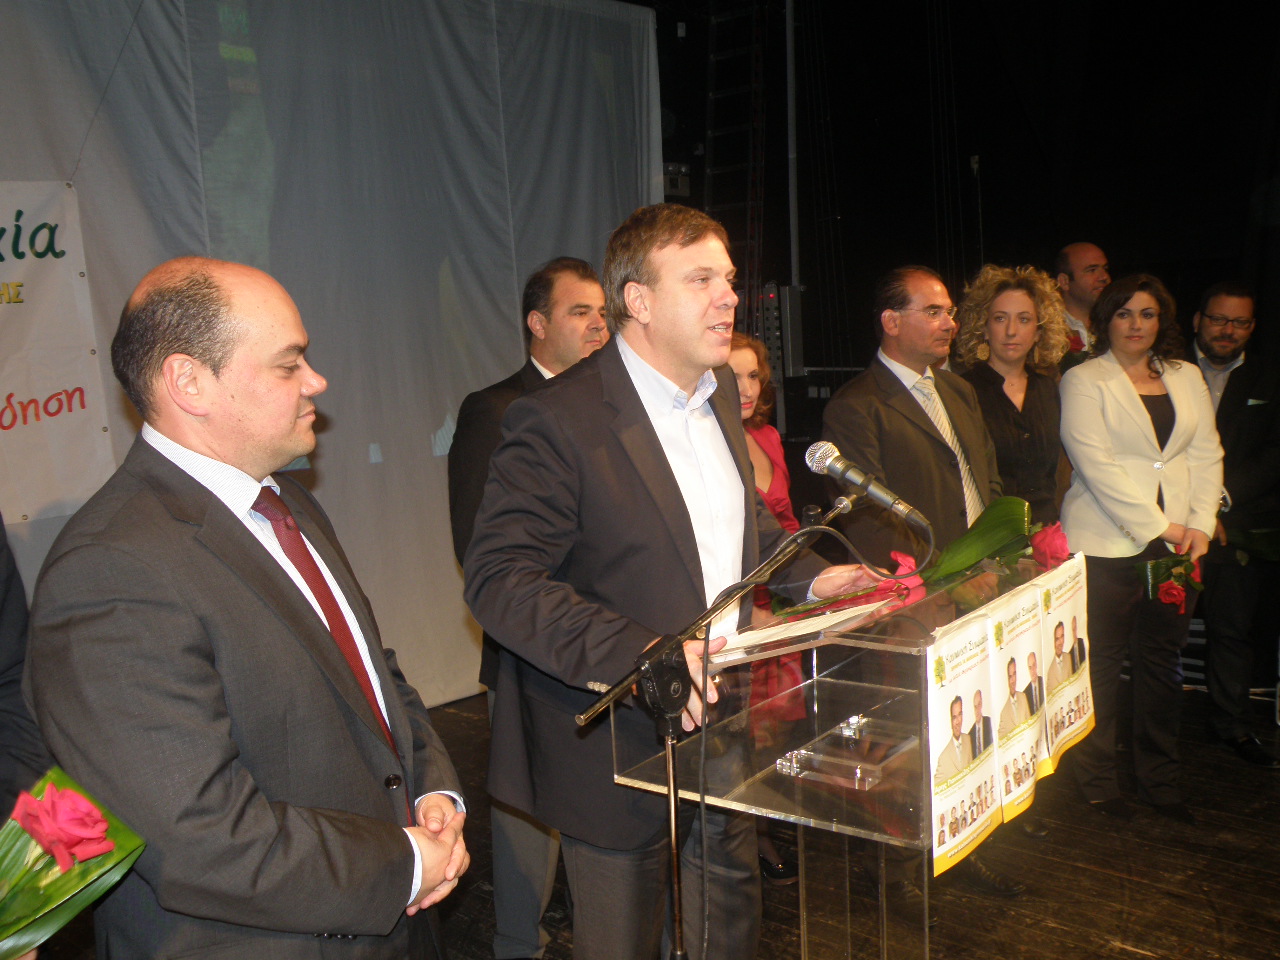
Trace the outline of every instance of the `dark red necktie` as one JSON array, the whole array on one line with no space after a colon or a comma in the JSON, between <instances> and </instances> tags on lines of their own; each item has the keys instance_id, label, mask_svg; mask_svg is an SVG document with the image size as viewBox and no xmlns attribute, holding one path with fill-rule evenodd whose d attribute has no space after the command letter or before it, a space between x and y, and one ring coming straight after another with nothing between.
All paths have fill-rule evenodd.
<instances>
[{"instance_id":1,"label":"dark red necktie","mask_svg":"<svg viewBox=\"0 0 1280 960\"><path fill-rule=\"evenodd\" d=\"M361 657L349 625L328 583L306 544L288 507L272 488L264 485L252 509L271 522L275 535L286 556L302 576L322 610L330 632L361 688L388 742L395 752L394 741L373 689L369 674Z\"/></svg>"}]
</instances>

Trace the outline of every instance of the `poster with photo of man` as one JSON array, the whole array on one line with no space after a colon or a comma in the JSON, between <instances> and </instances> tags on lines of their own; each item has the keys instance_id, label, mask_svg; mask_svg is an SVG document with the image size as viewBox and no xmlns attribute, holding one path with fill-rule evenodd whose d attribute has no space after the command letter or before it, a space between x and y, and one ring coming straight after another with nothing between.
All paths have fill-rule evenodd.
<instances>
[{"instance_id":1,"label":"poster with photo of man","mask_svg":"<svg viewBox=\"0 0 1280 960\"><path fill-rule=\"evenodd\" d=\"M931 653L929 754L933 767L933 810L941 814L954 810L957 814L948 820L948 829L935 838L935 874L942 872L968 855L1001 821L1001 798L996 757L996 727L987 705L997 702L991 682L993 641L991 618L980 611L937 631Z\"/></svg>"},{"instance_id":2,"label":"poster with photo of man","mask_svg":"<svg viewBox=\"0 0 1280 960\"><path fill-rule=\"evenodd\" d=\"M1077 556L992 600L979 609L937 631L929 651L928 738L932 778L931 821L935 826L934 871L938 875L971 853L999 823L1017 816L1031 805L1038 779L1053 773L1063 752L1090 732L1094 723L1088 665L1088 640L1083 556Z\"/></svg>"},{"instance_id":3,"label":"poster with photo of man","mask_svg":"<svg viewBox=\"0 0 1280 960\"><path fill-rule=\"evenodd\" d=\"M1088 664L1088 629L1083 556L1076 555L1057 568L1037 578L1041 599L1045 660L1045 726L1048 738L1048 749L1043 759L1042 775L1055 769L1063 752L1090 732L1094 725L1092 694Z\"/></svg>"},{"instance_id":4,"label":"poster with photo of man","mask_svg":"<svg viewBox=\"0 0 1280 960\"><path fill-rule=\"evenodd\" d=\"M1038 758L1043 757L1045 740L1043 678L1031 675L1043 652L1042 603L1038 584L1032 583L999 597L983 608L993 623L994 652L991 663L993 674L991 687L1001 691L998 699L997 739L1001 756L999 778L1004 820L1008 820L1028 807L1034 798L1034 786Z\"/></svg>"}]
</instances>

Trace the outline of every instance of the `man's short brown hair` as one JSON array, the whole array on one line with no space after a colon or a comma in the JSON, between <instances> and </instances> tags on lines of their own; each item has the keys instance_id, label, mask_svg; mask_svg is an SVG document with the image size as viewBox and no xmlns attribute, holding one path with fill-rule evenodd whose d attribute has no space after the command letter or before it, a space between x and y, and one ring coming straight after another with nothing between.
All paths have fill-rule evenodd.
<instances>
[{"instance_id":1,"label":"man's short brown hair","mask_svg":"<svg viewBox=\"0 0 1280 960\"><path fill-rule=\"evenodd\" d=\"M656 280L649 257L655 251L673 243L685 248L712 235L724 243L727 252L729 244L727 233L720 223L704 213L678 204L663 203L637 209L615 230L608 241L602 273L606 304L606 317L611 334L616 334L629 319L624 296L626 286L630 281L652 286Z\"/></svg>"},{"instance_id":2,"label":"man's short brown hair","mask_svg":"<svg viewBox=\"0 0 1280 960\"><path fill-rule=\"evenodd\" d=\"M195 269L184 275L151 288L140 298L127 304L123 311L111 345L111 356L114 373L141 417L146 420L152 411L153 391L166 357L176 353L186 354L208 367L216 378L231 357L237 344L239 329L230 314L229 298L208 270Z\"/></svg>"}]
</instances>

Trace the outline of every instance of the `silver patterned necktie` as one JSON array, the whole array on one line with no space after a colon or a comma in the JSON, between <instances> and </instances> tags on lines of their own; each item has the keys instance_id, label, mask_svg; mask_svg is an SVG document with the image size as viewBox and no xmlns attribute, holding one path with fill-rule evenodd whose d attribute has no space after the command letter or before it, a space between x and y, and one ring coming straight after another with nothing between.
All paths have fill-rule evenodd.
<instances>
[{"instance_id":1,"label":"silver patterned necktie","mask_svg":"<svg viewBox=\"0 0 1280 960\"><path fill-rule=\"evenodd\" d=\"M919 378L911 390L957 458L964 493L967 525L971 526L983 512L984 502L979 492L968 461L960 445L948 415L937 392L932 377L927 375Z\"/></svg>"}]
</instances>

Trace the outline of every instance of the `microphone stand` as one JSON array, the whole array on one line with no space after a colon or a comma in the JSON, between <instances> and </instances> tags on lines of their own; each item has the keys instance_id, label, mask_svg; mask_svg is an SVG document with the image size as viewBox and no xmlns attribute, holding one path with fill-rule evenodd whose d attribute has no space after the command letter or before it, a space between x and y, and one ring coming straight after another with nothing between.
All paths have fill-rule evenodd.
<instances>
[{"instance_id":1,"label":"microphone stand","mask_svg":"<svg viewBox=\"0 0 1280 960\"><path fill-rule=\"evenodd\" d=\"M678 796L675 754L678 737L678 721L689 699L692 682L682 644L694 639L706 641L709 628L719 615L737 602L758 584L765 583L801 549L819 536L834 518L850 509L850 500L840 496L818 527L804 529L787 540L777 552L761 564L745 579L725 589L708 608L678 634L663 636L636 658L636 667L599 697L586 711L575 718L579 727L589 723L609 706L624 697L638 684L649 706L658 718L665 743L673 924L672 960L687 960L683 932L680 855L677 812ZM708 671L707 658L703 656L704 687Z\"/></svg>"}]
</instances>

